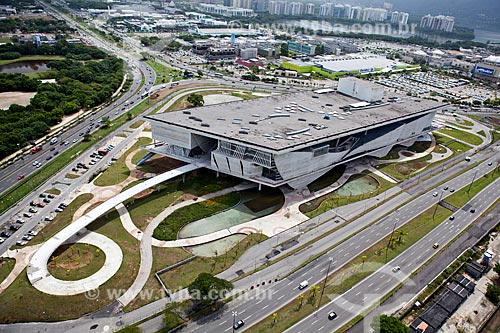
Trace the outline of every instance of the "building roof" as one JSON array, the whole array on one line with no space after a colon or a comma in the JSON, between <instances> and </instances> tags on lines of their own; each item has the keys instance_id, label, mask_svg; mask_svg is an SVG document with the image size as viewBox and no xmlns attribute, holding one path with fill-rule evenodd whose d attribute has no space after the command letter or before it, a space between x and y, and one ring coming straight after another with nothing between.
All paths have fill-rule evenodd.
<instances>
[{"instance_id":1,"label":"building roof","mask_svg":"<svg viewBox=\"0 0 500 333\"><path fill-rule=\"evenodd\" d=\"M407 66L408 64L395 60L388 59L384 56L367 53L355 53L339 56L327 56L315 57L305 62L298 60L291 61L292 64L303 66L312 66L310 65L321 67L329 71L333 72L356 71L369 69L382 68L397 66Z\"/></svg>"},{"instance_id":2,"label":"building roof","mask_svg":"<svg viewBox=\"0 0 500 333\"><path fill-rule=\"evenodd\" d=\"M436 330L440 328L445 322L448 318L449 314L443 307L436 303L432 303L419 317L429 325Z\"/></svg>"},{"instance_id":3,"label":"building roof","mask_svg":"<svg viewBox=\"0 0 500 333\"><path fill-rule=\"evenodd\" d=\"M255 147L269 152L293 150L299 149L363 131L400 120L431 112L444 105L430 100L419 100L405 96L399 96L400 100L390 103L383 103L379 106L362 108L345 112L340 108L360 101L338 93L320 94L307 91L303 92L278 95L256 99L239 101L193 108L180 111L144 116L149 120L187 129L194 133Z\"/></svg>"},{"instance_id":4,"label":"building roof","mask_svg":"<svg viewBox=\"0 0 500 333\"><path fill-rule=\"evenodd\" d=\"M460 276L456 278L455 282L459 284L466 289L469 293L470 295L474 291L476 284L469 279L464 276L465 275L460 275Z\"/></svg>"},{"instance_id":5,"label":"building roof","mask_svg":"<svg viewBox=\"0 0 500 333\"><path fill-rule=\"evenodd\" d=\"M468 297L469 295L469 291L465 288L459 284L455 282L452 282L447 288L455 293L459 296L464 299Z\"/></svg>"},{"instance_id":6,"label":"building roof","mask_svg":"<svg viewBox=\"0 0 500 333\"><path fill-rule=\"evenodd\" d=\"M465 299L466 298L463 298L453 291L449 289L445 289L438 297L436 300L436 304L437 303L443 308L451 315L460 305Z\"/></svg>"}]
</instances>

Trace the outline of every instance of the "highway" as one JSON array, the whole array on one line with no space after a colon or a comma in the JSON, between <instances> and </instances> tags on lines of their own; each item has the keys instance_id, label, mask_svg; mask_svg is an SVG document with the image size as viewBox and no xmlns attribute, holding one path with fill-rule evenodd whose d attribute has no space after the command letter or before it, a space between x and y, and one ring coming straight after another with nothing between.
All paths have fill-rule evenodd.
<instances>
[{"instance_id":1,"label":"highway","mask_svg":"<svg viewBox=\"0 0 500 333\"><path fill-rule=\"evenodd\" d=\"M324 306L316 313L305 318L285 332L301 333L308 332L333 332L352 320L356 315L379 303L382 297L395 288L434 255L437 250L433 248L433 244L437 243L442 247L455 238L473 222L497 200L500 192L500 179L498 179L478 194L467 204L454 214L455 218L453 221L447 220L434 229L424 238L420 240L400 255L342 295L334 298L333 301ZM332 310L339 316L334 320L329 320L328 315ZM398 265L402 270L395 272L391 269ZM475 208L475 213L470 212L471 207Z\"/></svg>"}]
</instances>

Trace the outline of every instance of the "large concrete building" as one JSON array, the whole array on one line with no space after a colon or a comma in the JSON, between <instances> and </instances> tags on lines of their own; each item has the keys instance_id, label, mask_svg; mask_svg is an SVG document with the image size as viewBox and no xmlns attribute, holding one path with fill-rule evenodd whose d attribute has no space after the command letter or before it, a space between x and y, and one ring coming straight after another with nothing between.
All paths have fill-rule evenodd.
<instances>
[{"instance_id":1,"label":"large concrete building","mask_svg":"<svg viewBox=\"0 0 500 333\"><path fill-rule=\"evenodd\" d=\"M490 56L477 63L474 67L472 71L474 78L490 83L495 84L500 84L500 56Z\"/></svg>"},{"instance_id":2,"label":"large concrete building","mask_svg":"<svg viewBox=\"0 0 500 333\"><path fill-rule=\"evenodd\" d=\"M415 100L401 95L399 101L368 103L330 89L313 92L302 92L193 108L174 112L144 116L152 125L153 144L146 147L149 151L187 162L200 163L213 170L272 187L288 185L294 188L302 188L336 166L367 155L384 157L395 144L410 145L421 135L430 131L432 121L437 111L445 105L429 100Z\"/></svg>"}]
</instances>

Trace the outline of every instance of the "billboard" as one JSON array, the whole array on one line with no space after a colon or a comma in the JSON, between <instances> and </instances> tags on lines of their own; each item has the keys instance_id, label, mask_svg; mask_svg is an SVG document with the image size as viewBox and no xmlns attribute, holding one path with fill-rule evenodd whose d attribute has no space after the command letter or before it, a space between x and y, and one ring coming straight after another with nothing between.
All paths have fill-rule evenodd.
<instances>
[{"instance_id":1,"label":"billboard","mask_svg":"<svg viewBox=\"0 0 500 333\"><path fill-rule=\"evenodd\" d=\"M476 67L475 72L480 74L487 75L493 75L494 73L494 69L488 68L477 66Z\"/></svg>"}]
</instances>

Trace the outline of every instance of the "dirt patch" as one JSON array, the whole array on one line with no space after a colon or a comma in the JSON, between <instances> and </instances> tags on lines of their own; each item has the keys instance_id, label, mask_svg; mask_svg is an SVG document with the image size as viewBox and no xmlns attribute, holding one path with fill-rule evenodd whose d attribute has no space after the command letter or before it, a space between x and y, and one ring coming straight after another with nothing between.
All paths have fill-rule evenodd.
<instances>
[{"instance_id":1,"label":"dirt patch","mask_svg":"<svg viewBox=\"0 0 500 333\"><path fill-rule=\"evenodd\" d=\"M399 164L395 166L395 168L400 174L404 175L408 175L422 168L427 167L428 163L424 161L420 162L416 162Z\"/></svg>"},{"instance_id":2,"label":"dirt patch","mask_svg":"<svg viewBox=\"0 0 500 333\"><path fill-rule=\"evenodd\" d=\"M165 156L155 155L150 159L140 166L138 168L140 171L148 173L154 173L159 174L179 167L185 165L185 163Z\"/></svg>"},{"instance_id":3,"label":"dirt patch","mask_svg":"<svg viewBox=\"0 0 500 333\"><path fill-rule=\"evenodd\" d=\"M140 199L145 197L149 195L154 192L154 189L148 188L150 189L147 189L139 193L132 198L136 199Z\"/></svg>"},{"instance_id":4,"label":"dirt patch","mask_svg":"<svg viewBox=\"0 0 500 333\"><path fill-rule=\"evenodd\" d=\"M401 155L405 156L406 157L410 157L414 155L413 153L405 151L403 151L402 153L401 151Z\"/></svg>"},{"instance_id":5,"label":"dirt patch","mask_svg":"<svg viewBox=\"0 0 500 333\"><path fill-rule=\"evenodd\" d=\"M36 92L2 92L4 93L0 93L0 109L5 110L7 110L12 104L16 104L20 105L25 106L29 105L30 103L31 98L35 96Z\"/></svg>"},{"instance_id":6,"label":"dirt patch","mask_svg":"<svg viewBox=\"0 0 500 333\"><path fill-rule=\"evenodd\" d=\"M48 265L49 269L61 268L67 270L72 270L81 268L86 266L90 264L94 259L94 255L90 249L83 249L79 248L73 249L73 245L69 244L65 244L58 249L52 256L51 260Z\"/></svg>"}]
</instances>

